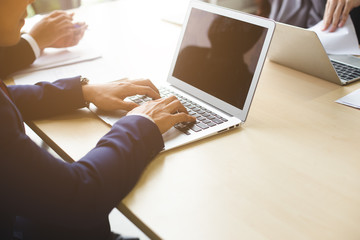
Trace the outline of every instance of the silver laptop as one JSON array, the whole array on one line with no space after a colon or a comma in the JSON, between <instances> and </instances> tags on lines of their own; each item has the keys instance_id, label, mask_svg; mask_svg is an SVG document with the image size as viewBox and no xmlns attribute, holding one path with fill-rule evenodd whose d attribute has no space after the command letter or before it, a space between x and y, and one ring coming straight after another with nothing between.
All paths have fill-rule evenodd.
<instances>
[{"instance_id":1,"label":"silver laptop","mask_svg":"<svg viewBox=\"0 0 360 240\"><path fill-rule=\"evenodd\" d=\"M194 1L189 4L188 10L169 73L166 86L159 88L162 96L176 95L186 108L190 114L197 117L197 122L192 124L181 123L172 128L163 135L165 146L164 150L168 150L233 128L237 127L246 120L249 110L275 27L275 23L270 20L254 16L203 2ZM92 108L106 123L113 124L121 114L116 112L108 113L97 111ZM134 96L127 99L139 103L150 100L147 96Z\"/></svg>"},{"instance_id":2,"label":"silver laptop","mask_svg":"<svg viewBox=\"0 0 360 240\"><path fill-rule=\"evenodd\" d=\"M269 50L268 57L270 60L277 63L320 78L340 85L345 85L360 79L360 59L356 57L348 55L328 55L315 32L310 30L289 25L281 23L276 23L276 30Z\"/></svg>"}]
</instances>

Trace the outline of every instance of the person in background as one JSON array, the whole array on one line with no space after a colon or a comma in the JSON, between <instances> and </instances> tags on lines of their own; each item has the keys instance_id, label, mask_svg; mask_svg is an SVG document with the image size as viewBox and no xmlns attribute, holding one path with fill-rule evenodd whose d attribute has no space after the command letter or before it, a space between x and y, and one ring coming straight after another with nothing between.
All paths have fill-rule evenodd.
<instances>
[{"instance_id":1,"label":"person in background","mask_svg":"<svg viewBox=\"0 0 360 240\"><path fill-rule=\"evenodd\" d=\"M49 47L54 48L63 48L77 45L82 38L87 27L87 25L83 22L73 22L73 15L61 10L57 10L44 17L37 23L34 26L29 33L22 34L21 40L16 45L8 47L0 47L0 63L1 67L0 72L0 77L4 79L7 76L32 64L41 54L44 49Z\"/></svg>"},{"instance_id":2,"label":"person in background","mask_svg":"<svg viewBox=\"0 0 360 240\"><path fill-rule=\"evenodd\" d=\"M0 79L0 240L16 239L27 240L31 239L74 240L84 239L89 240L103 240L114 239L109 227L108 214L133 188L145 167L164 147L162 135L176 123L196 121L194 117L188 115L186 110L176 97L160 98L158 90L149 80L124 80L101 84L88 84L85 78L77 77L57 80L53 83L41 82L34 85L20 85L6 86ZM62 114L84 106L90 102L95 104L98 108L108 110L123 109L129 111L127 115L114 124L107 134L100 139L94 148L79 160L71 164L55 157L32 141L25 133L23 120L30 120ZM20 31L25 22L27 5L35 0L0 0L0 46L6 47L16 44L20 39ZM123 101L124 98L137 94L146 95L156 100L140 105Z\"/></svg>"},{"instance_id":3,"label":"person in background","mask_svg":"<svg viewBox=\"0 0 360 240\"><path fill-rule=\"evenodd\" d=\"M333 33L338 27L343 27L350 13L359 39L360 31L359 32L360 18L359 13L360 0L294 0L290 1L280 0L254 0L258 7L258 15L271 18L276 21L285 23L305 28L311 27L324 19L323 31L328 30Z\"/></svg>"}]
</instances>

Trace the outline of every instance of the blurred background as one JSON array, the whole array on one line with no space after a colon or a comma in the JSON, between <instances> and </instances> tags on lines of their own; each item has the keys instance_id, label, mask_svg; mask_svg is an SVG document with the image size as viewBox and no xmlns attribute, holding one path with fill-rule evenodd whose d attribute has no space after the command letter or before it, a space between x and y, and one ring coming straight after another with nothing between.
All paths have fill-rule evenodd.
<instances>
[{"instance_id":1,"label":"blurred background","mask_svg":"<svg viewBox=\"0 0 360 240\"><path fill-rule=\"evenodd\" d=\"M75 8L86 5L94 4L107 1L115 1L113 0L37 0L28 7L28 16L30 17L36 14L41 14L48 13L54 10L62 9L63 10ZM203 0L203 1L218 5L247 12L252 13L256 12L256 8L253 0ZM171 0L174 1L185 2L189 2L189 0Z\"/></svg>"},{"instance_id":2,"label":"blurred background","mask_svg":"<svg viewBox=\"0 0 360 240\"><path fill-rule=\"evenodd\" d=\"M31 4L28 8L28 16L30 17L36 14L41 14L48 13L54 10L58 10L60 9L65 10L79 7L83 5L87 5L92 4L108 1L113 1L111 0L36 0L35 2Z\"/></svg>"}]
</instances>

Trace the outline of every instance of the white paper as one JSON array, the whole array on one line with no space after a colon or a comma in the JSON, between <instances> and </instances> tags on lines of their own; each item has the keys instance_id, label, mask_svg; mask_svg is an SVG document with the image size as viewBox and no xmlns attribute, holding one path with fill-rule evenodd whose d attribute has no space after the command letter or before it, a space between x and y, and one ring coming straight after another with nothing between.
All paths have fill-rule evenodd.
<instances>
[{"instance_id":1,"label":"white paper","mask_svg":"<svg viewBox=\"0 0 360 240\"><path fill-rule=\"evenodd\" d=\"M100 58L93 61L89 61L78 63L68 65L59 67L36 71L35 72L19 74L13 77L15 84L19 85L28 84L34 84L43 81L52 82L59 79L73 77L81 75L90 79L91 83L95 83L118 80L119 79L130 76L128 70L133 70L130 68L120 68L118 63L111 60L105 60L104 58Z\"/></svg>"},{"instance_id":2,"label":"white paper","mask_svg":"<svg viewBox=\"0 0 360 240\"><path fill-rule=\"evenodd\" d=\"M360 89L357 90L335 101L338 103L339 103L350 106L355 108L359 108L360 110Z\"/></svg>"},{"instance_id":3,"label":"white paper","mask_svg":"<svg viewBox=\"0 0 360 240\"><path fill-rule=\"evenodd\" d=\"M323 21L320 21L318 24L308 29L316 32L321 42L325 49L328 54L345 55L360 55L359 45L354 26L352 21L350 16L343 27L339 28L334 32L330 32L327 30L322 32L323 25Z\"/></svg>"},{"instance_id":4,"label":"white paper","mask_svg":"<svg viewBox=\"0 0 360 240\"><path fill-rule=\"evenodd\" d=\"M61 49L55 49L53 48L49 49L45 49L41 56L37 59L30 66L23 70L16 72L15 75L27 73L45 69L53 68L80 62L93 60L102 57L100 53L94 50L85 48L80 46L77 47Z\"/></svg>"}]
</instances>

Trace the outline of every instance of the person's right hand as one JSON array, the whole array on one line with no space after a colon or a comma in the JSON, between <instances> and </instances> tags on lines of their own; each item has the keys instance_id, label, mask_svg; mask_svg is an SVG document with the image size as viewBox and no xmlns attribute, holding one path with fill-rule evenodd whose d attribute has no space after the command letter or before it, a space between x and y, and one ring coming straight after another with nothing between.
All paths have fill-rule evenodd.
<instances>
[{"instance_id":1,"label":"person's right hand","mask_svg":"<svg viewBox=\"0 0 360 240\"><path fill-rule=\"evenodd\" d=\"M75 46L80 40L83 36L87 26L85 23L72 23L74 14L70 14L63 11L58 10L51 13L42 19L30 30L29 34L35 39L41 50L43 50L48 47L53 47L58 48Z\"/></svg>"},{"instance_id":2,"label":"person's right hand","mask_svg":"<svg viewBox=\"0 0 360 240\"><path fill-rule=\"evenodd\" d=\"M323 31L328 29L330 26L329 32L334 32L336 29L344 26L348 18L350 11L355 7L356 7L360 6L360 0L328 0L326 4L323 21L324 21Z\"/></svg>"},{"instance_id":3,"label":"person's right hand","mask_svg":"<svg viewBox=\"0 0 360 240\"><path fill-rule=\"evenodd\" d=\"M186 109L181 103L175 96L171 96L167 98L162 98L148 102L142 105L131 110L127 115L140 115L144 114L150 117L155 123L159 129L162 134L169 130L173 126L178 123L183 122L195 122L196 118L192 116L188 115L188 113Z\"/></svg>"}]
</instances>

